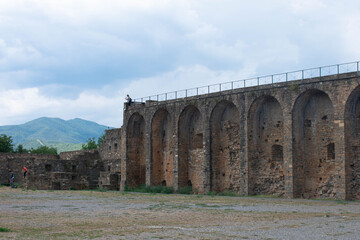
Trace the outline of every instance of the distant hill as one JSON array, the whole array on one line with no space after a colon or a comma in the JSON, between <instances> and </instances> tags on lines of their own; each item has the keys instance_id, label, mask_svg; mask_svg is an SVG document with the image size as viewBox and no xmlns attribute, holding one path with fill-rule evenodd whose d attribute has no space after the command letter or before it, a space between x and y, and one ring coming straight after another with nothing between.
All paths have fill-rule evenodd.
<instances>
[{"instance_id":1,"label":"distant hill","mask_svg":"<svg viewBox=\"0 0 360 240\"><path fill-rule=\"evenodd\" d=\"M96 140L104 133L105 129L110 129L111 127L100 125L94 122L85 120L78 118L66 121L59 118L51 118L43 117L18 125L14 125L0 126L0 134L4 134L11 136L15 145L22 144L26 149L36 148L42 144L48 146L58 148L58 152L76 150L81 149L81 145L86 142L90 138L95 137Z\"/></svg>"}]
</instances>

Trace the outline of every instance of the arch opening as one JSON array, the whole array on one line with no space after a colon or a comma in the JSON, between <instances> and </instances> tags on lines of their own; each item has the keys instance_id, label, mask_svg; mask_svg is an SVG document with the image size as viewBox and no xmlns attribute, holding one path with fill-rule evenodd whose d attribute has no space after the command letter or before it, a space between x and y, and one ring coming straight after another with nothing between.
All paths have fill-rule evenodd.
<instances>
[{"instance_id":1,"label":"arch opening","mask_svg":"<svg viewBox=\"0 0 360 240\"><path fill-rule=\"evenodd\" d=\"M151 184L155 186L161 185L164 186L173 186L173 154L172 125L170 115L167 110L163 109L159 109L155 114L152 121L151 138L152 155L151 162L152 166L151 167L152 171Z\"/></svg>"},{"instance_id":2,"label":"arch opening","mask_svg":"<svg viewBox=\"0 0 360 240\"><path fill-rule=\"evenodd\" d=\"M191 105L184 109L180 116L179 121L179 139L178 143L179 145L178 180L178 184L179 188L190 187L194 190L198 190L202 182L201 171L202 173L202 164L204 159L203 142L203 131L202 118L199 110L195 106Z\"/></svg>"},{"instance_id":3,"label":"arch opening","mask_svg":"<svg viewBox=\"0 0 360 240\"><path fill-rule=\"evenodd\" d=\"M223 192L227 190L236 191L240 191L240 181L238 171L240 167L240 147L239 124L239 113L235 105L228 101L222 101L216 105L212 112L210 120L211 138L210 176L210 191Z\"/></svg>"},{"instance_id":4,"label":"arch opening","mask_svg":"<svg viewBox=\"0 0 360 240\"><path fill-rule=\"evenodd\" d=\"M345 181L346 185L346 198L350 200L360 200L360 86L358 86L350 95L345 107L345 147L345 173L346 177Z\"/></svg>"},{"instance_id":5,"label":"arch opening","mask_svg":"<svg viewBox=\"0 0 360 240\"><path fill-rule=\"evenodd\" d=\"M309 90L301 95L295 103L293 111L293 155L294 197L313 198L327 198L336 196L335 186L335 157L334 130L334 112L332 102L326 93L318 90Z\"/></svg>"},{"instance_id":6,"label":"arch opening","mask_svg":"<svg viewBox=\"0 0 360 240\"><path fill-rule=\"evenodd\" d=\"M145 120L140 114L136 113L130 117L127 128L127 168L126 185L130 187L138 186L146 183L146 166L145 143Z\"/></svg>"},{"instance_id":7,"label":"arch opening","mask_svg":"<svg viewBox=\"0 0 360 240\"><path fill-rule=\"evenodd\" d=\"M284 131L283 122L283 113L279 103L273 96L262 96L254 102L250 108L248 118L248 152L249 188L249 195L266 194L270 194L280 196L284 194L284 170L283 147L284 142L283 135Z\"/></svg>"}]
</instances>

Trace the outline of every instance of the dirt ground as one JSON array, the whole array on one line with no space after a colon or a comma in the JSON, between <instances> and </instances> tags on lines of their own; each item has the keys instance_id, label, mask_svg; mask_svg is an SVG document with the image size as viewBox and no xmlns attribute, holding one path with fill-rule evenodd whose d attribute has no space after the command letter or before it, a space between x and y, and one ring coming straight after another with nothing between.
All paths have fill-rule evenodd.
<instances>
[{"instance_id":1,"label":"dirt ground","mask_svg":"<svg viewBox=\"0 0 360 240\"><path fill-rule=\"evenodd\" d=\"M0 239L360 239L360 202L355 202L324 200L283 199L260 197L231 197L196 195L175 195L87 191L35 191L0 187L0 229L7 229L11 232L0 232Z\"/></svg>"}]
</instances>

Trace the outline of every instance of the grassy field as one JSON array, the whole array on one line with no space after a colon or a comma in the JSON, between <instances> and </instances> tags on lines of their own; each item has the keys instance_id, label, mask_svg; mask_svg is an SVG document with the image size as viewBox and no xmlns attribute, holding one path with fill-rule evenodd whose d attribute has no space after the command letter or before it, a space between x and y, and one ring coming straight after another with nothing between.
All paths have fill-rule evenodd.
<instances>
[{"instance_id":1,"label":"grassy field","mask_svg":"<svg viewBox=\"0 0 360 240\"><path fill-rule=\"evenodd\" d=\"M1 187L0 192L0 239L291 239L358 239L360 231L360 202L321 200L282 199L262 197L240 197L218 196L133 193L85 191L34 191Z\"/></svg>"}]
</instances>

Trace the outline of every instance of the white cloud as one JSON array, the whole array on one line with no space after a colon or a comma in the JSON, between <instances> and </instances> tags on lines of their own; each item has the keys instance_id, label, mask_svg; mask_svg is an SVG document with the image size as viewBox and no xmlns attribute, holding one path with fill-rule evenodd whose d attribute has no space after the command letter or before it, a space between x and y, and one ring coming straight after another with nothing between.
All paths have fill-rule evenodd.
<instances>
[{"instance_id":1,"label":"white cloud","mask_svg":"<svg viewBox=\"0 0 360 240\"><path fill-rule=\"evenodd\" d=\"M36 117L45 116L68 118L81 117L112 126L120 126L123 99L127 92L135 98L171 91L262 75L343 62L359 60L360 48L357 40L360 36L360 2L354 0L338 1L332 0L248 1L226 0L222 1L208 0L80 0L76 1L44 0L14 0L0 2L0 104L1 124L21 123Z\"/></svg>"}]
</instances>

